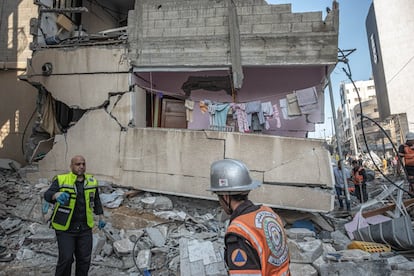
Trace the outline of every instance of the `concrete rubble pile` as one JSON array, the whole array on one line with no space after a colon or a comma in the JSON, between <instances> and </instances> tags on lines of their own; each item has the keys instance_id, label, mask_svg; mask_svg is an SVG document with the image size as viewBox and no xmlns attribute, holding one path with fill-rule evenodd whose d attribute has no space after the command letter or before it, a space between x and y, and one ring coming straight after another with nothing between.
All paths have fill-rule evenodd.
<instances>
[{"instance_id":1,"label":"concrete rubble pile","mask_svg":"<svg viewBox=\"0 0 414 276\"><path fill-rule=\"evenodd\" d=\"M205 200L149 193L120 187L101 181L100 187L107 225L103 230L94 229L93 254L90 275L227 275L223 257L223 238L228 221L222 214L217 202ZM0 275L53 275L58 253L54 230L50 229L47 221L52 211L52 205L46 210L42 194L49 185L48 179L39 179L39 183L29 183L24 177L24 169L2 168L0 174ZM279 210L280 215L285 219L291 258L291 275L406 275L414 270L414 262L395 251L371 253L358 249L346 249L351 241L345 233L344 226L350 218L334 217L334 212L327 214L307 214L302 212Z\"/></svg>"}]
</instances>

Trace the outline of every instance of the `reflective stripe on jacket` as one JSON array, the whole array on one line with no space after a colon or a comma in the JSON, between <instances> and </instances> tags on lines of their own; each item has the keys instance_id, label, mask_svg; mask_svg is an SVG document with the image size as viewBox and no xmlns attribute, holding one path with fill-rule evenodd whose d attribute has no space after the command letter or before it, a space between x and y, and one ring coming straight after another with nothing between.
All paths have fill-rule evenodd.
<instances>
[{"instance_id":1,"label":"reflective stripe on jacket","mask_svg":"<svg viewBox=\"0 0 414 276\"><path fill-rule=\"evenodd\" d=\"M261 271L247 271L239 270L229 271L230 275L274 275L278 276L285 275L290 275L289 267L290 259L286 237L281 220L278 215L273 212L273 210L268 207L263 206L257 210L257 211L238 216L232 221L227 230L227 234L234 233L243 237L248 241L257 252L261 263Z\"/></svg>"},{"instance_id":2,"label":"reflective stripe on jacket","mask_svg":"<svg viewBox=\"0 0 414 276\"><path fill-rule=\"evenodd\" d=\"M404 160L405 166L414 166L414 151L411 147L406 144L404 144Z\"/></svg>"},{"instance_id":3,"label":"reflective stripe on jacket","mask_svg":"<svg viewBox=\"0 0 414 276\"><path fill-rule=\"evenodd\" d=\"M59 192L67 192L70 196L69 203L66 205L62 205L56 201L54 211L52 217L52 227L56 230L60 230L65 231L69 228L75 206L76 202L77 193L76 186L76 182L77 176L71 172L70 173L57 176L59 188ZM85 173L84 188L84 192L86 208L86 217L87 225L91 228L93 228L94 224L92 206L94 202L94 198L97 190L98 184L95 178L91 175Z\"/></svg>"}]
</instances>

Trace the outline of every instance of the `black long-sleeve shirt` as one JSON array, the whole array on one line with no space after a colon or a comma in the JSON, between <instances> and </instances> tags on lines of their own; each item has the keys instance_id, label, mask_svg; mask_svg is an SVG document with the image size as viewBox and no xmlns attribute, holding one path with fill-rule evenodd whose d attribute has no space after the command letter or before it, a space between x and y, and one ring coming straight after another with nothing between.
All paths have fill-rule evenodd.
<instances>
[{"instance_id":1,"label":"black long-sleeve shirt","mask_svg":"<svg viewBox=\"0 0 414 276\"><path fill-rule=\"evenodd\" d=\"M77 194L76 198L76 202L70 225L68 231L78 231L88 229L90 228L87 224L86 213L86 205L84 193L84 181L76 181L75 185L76 185ZM57 201L52 199L53 195L57 192L59 192L59 186L57 177L52 183L48 190L44 194L44 199L49 202L54 204ZM94 199L93 210L95 215L99 215L103 214L103 210L98 190L97 188Z\"/></svg>"}]
</instances>

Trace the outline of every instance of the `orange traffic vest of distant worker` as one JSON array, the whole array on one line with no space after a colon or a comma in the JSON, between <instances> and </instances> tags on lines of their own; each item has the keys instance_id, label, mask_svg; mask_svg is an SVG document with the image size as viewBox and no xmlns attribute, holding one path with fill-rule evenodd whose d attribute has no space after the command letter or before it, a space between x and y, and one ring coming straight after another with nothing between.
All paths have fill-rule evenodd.
<instances>
[{"instance_id":1,"label":"orange traffic vest of distant worker","mask_svg":"<svg viewBox=\"0 0 414 276\"><path fill-rule=\"evenodd\" d=\"M353 175L353 183L356 185L362 184L363 180L363 175L361 173L362 167L359 167L358 170L355 171L355 170L352 171Z\"/></svg>"}]
</instances>

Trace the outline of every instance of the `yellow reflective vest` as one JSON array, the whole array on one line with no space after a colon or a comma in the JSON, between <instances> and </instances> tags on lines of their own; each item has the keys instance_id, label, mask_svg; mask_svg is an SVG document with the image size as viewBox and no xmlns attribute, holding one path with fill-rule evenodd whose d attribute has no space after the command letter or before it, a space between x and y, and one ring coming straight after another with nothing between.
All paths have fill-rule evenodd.
<instances>
[{"instance_id":1,"label":"yellow reflective vest","mask_svg":"<svg viewBox=\"0 0 414 276\"><path fill-rule=\"evenodd\" d=\"M76 202L77 194L76 183L77 176L71 172L70 173L59 175L57 177L59 188L59 192L67 192L70 196L69 203L65 205L62 205L58 202L56 202L54 210L51 221L52 221L52 226L55 230L59 230L63 231L68 230L71 222L72 217ZM94 200L98 186L97 180L91 175L85 173L84 188L84 192L86 207L86 214L87 224L91 229L94 225L93 214L92 206L93 208Z\"/></svg>"}]
</instances>

